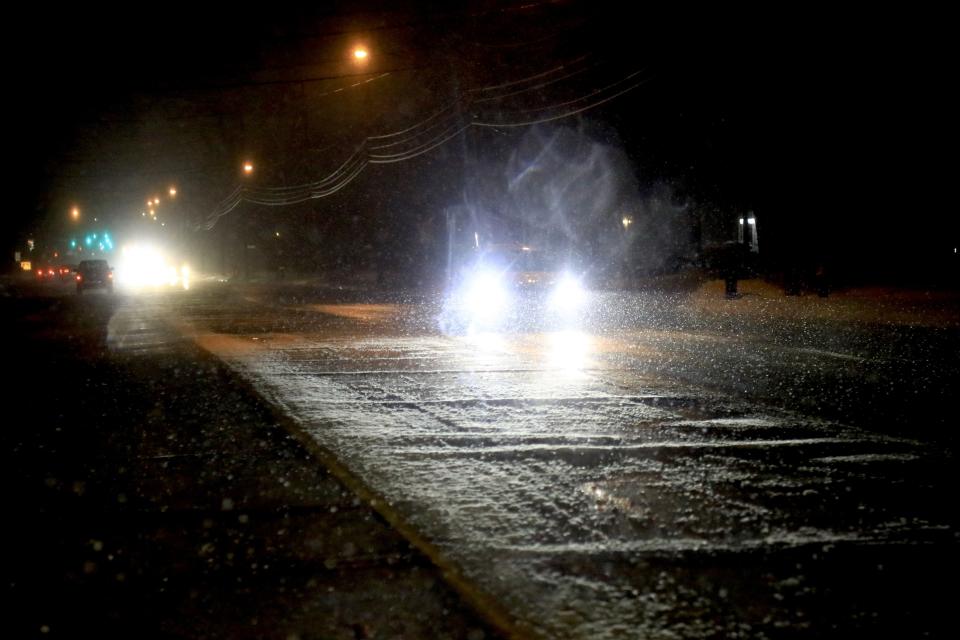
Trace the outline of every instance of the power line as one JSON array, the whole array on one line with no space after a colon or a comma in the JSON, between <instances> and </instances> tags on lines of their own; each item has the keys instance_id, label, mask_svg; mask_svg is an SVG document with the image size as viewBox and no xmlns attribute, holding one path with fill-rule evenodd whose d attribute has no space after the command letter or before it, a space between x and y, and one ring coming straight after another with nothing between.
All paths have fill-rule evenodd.
<instances>
[{"instance_id":1,"label":"power line","mask_svg":"<svg viewBox=\"0 0 960 640\"><path fill-rule=\"evenodd\" d=\"M368 164L384 164L408 161L431 151L460 135L472 126L495 128L528 126L568 118L600 106L644 84L650 79L643 76L647 69L639 69L575 99L536 109L521 109L517 115L528 113L540 113L542 117L494 122L483 120L469 108L472 104L467 96L512 86L518 86L533 79L540 79L565 67L561 66L519 81L463 92L456 100L411 127L391 133L367 137L348 159L336 170L320 181L288 187L236 187L207 218L203 228L212 229L220 218L232 211L244 201L267 206L286 206L331 195L341 190L356 178ZM439 128L443 130L412 147L393 153L372 153L373 150L392 148L415 142L429 132ZM527 89L491 97L495 99L514 96L537 87L533 85ZM400 140L386 144L370 145L371 141L387 140L399 136L406 136Z\"/></svg>"}]
</instances>

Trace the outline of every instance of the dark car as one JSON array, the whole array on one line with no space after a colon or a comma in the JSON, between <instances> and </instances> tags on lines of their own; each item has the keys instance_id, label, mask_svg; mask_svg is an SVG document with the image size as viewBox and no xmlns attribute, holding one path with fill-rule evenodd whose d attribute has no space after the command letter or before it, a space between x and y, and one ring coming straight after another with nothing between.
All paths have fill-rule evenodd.
<instances>
[{"instance_id":1,"label":"dark car","mask_svg":"<svg viewBox=\"0 0 960 640\"><path fill-rule=\"evenodd\" d=\"M80 262L77 269L76 281L77 293L82 293L85 289L96 288L104 288L111 293L113 292L113 270L108 264L106 260L85 260Z\"/></svg>"}]
</instances>

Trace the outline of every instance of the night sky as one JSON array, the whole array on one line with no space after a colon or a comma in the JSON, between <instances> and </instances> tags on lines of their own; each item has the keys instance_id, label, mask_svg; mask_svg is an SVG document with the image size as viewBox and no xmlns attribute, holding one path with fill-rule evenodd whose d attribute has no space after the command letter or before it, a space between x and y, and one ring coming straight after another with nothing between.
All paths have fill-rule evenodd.
<instances>
[{"instance_id":1,"label":"night sky","mask_svg":"<svg viewBox=\"0 0 960 640\"><path fill-rule=\"evenodd\" d=\"M724 212L755 211L777 253L830 252L867 273L887 274L891 264L914 267L932 255L945 257L959 241L954 205L946 200L953 145L950 50L943 16L800 14L681 15L604 3L571 1L552 3L482 2L432 6L428 3L331 3L308 9L230 7L201 14L187 7L169 7L153 15L73 8L50 14L28 13L8 22L5 52L9 70L5 109L12 143L10 215L3 231L5 251L29 235L57 237L72 203L112 221L130 220L146 196L177 183L192 219L202 220L242 178L236 169L244 156L257 158L261 186L286 186L321 179L342 163L365 137L401 130L421 121L475 89L506 84L567 64L571 77L484 108L483 118L506 120L582 97L634 72L642 82L623 95L550 126L580 130L629 157L641 189L665 182L681 197ZM281 211L242 205L231 214L238 219L312 220L329 228L356 208L378 206L396 220L414 208L442 208L463 197L465 181L517 145L525 131L511 127L489 131L472 128L431 152L405 162L370 167L338 194ZM345 54L355 40L371 48L370 68L356 69Z\"/></svg>"}]
</instances>

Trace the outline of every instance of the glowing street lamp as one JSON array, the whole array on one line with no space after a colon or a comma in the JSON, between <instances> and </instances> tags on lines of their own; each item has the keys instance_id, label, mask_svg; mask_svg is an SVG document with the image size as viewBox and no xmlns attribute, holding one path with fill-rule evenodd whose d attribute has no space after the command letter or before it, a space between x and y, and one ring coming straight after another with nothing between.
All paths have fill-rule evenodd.
<instances>
[{"instance_id":1,"label":"glowing street lamp","mask_svg":"<svg viewBox=\"0 0 960 640\"><path fill-rule=\"evenodd\" d=\"M254 172L254 167L253 163L249 161L245 161L243 165L243 171L245 175L250 175Z\"/></svg>"},{"instance_id":2,"label":"glowing street lamp","mask_svg":"<svg viewBox=\"0 0 960 640\"><path fill-rule=\"evenodd\" d=\"M625 215L624 217L623 215L621 222L625 231L629 230L629 226L633 223L633 218L630 216Z\"/></svg>"},{"instance_id":3,"label":"glowing street lamp","mask_svg":"<svg viewBox=\"0 0 960 640\"><path fill-rule=\"evenodd\" d=\"M176 197L177 193L177 189L175 187L171 186L169 189L169 194L172 198Z\"/></svg>"},{"instance_id":4,"label":"glowing street lamp","mask_svg":"<svg viewBox=\"0 0 960 640\"><path fill-rule=\"evenodd\" d=\"M78 220L80 215L80 212L78 207L74 206L71 211L71 218L74 220Z\"/></svg>"},{"instance_id":5,"label":"glowing street lamp","mask_svg":"<svg viewBox=\"0 0 960 640\"><path fill-rule=\"evenodd\" d=\"M358 62L363 62L367 60L369 54L365 47L359 46L354 48L353 53L354 60Z\"/></svg>"}]
</instances>

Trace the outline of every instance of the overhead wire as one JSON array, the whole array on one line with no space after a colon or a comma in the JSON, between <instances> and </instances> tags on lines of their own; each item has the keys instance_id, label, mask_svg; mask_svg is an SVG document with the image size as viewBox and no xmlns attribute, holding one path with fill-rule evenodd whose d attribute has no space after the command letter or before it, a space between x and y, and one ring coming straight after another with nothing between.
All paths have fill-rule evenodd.
<instances>
[{"instance_id":1,"label":"overhead wire","mask_svg":"<svg viewBox=\"0 0 960 640\"><path fill-rule=\"evenodd\" d=\"M473 122L472 125L480 127L489 127L493 128L502 127L513 127L530 126L554 121L574 116L602 105L646 83L649 80L644 80L635 83L616 93L580 108L564 112L553 116L532 120L509 122L490 123L484 122Z\"/></svg>"},{"instance_id":2,"label":"overhead wire","mask_svg":"<svg viewBox=\"0 0 960 640\"><path fill-rule=\"evenodd\" d=\"M345 187L360 175L368 164L390 164L412 160L433 150L460 135L472 126L490 128L531 126L571 117L600 106L646 83L650 78L642 76L647 68L635 70L617 80L571 100L534 108L515 110L515 115L539 113L543 117L496 121L483 117L472 108L476 104L504 100L552 85L597 67L604 62L592 62L581 69L576 66L591 58L589 53L547 70L517 80L464 91L449 103L417 123L397 131L365 137L348 159L330 174L319 180L299 185L276 187L237 186L208 216L202 228L212 229L218 220L232 211L244 201L265 206L286 206L332 195ZM522 88L490 96L482 94L514 87ZM396 148L396 153L381 153ZM573 105L580 105L574 108L564 109Z\"/></svg>"},{"instance_id":3,"label":"overhead wire","mask_svg":"<svg viewBox=\"0 0 960 640\"><path fill-rule=\"evenodd\" d=\"M548 81L519 90L495 96L480 98L473 101L475 103L488 102L497 100L501 100L532 91L542 89L556 83L570 78L585 72L596 64L584 68L575 70L561 76Z\"/></svg>"},{"instance_id":4,"label":"overhead wire","mask_svg":"<svg viewBox=\"0 0 960 640\"><path fill-rule=\"evenodd\" d=\"M448 134L425 144L416 150L412 150L404 154L398 154L391 156L370 156L369 162L375 164L385 164L406 161L412 159L430 151L459 135L464 131L470 127L472 123L467 123L457 128Z\"/></svg>"},{"instance_id":5,"label":"overhead wire","mask_svg":"<svg viewBox=\"0 0 960 640\"><path fill-rule=\"evenodd\" d=\"M323 97L348 90L366 84L379 80L392 75L393 71L387 71L371 78L342 87L311 96L314 99Z\"/></svg>"},{"instance_id":6,"label":"overhead wire","mask_svg":"<svg viewBox=\"0 0 960 640\"><path fill-rule=\"evenodd\" d=\"M557 108L580 102L623 83L645 72L647 68L641 68L614 82L606 85L589 93L572 100L552 105L547 108ZM539 108L535 109L519 109L521 113L533 111L541 111L545 108Z\"/></svg>"}]
</instances>

